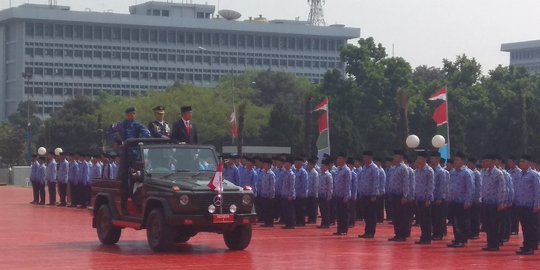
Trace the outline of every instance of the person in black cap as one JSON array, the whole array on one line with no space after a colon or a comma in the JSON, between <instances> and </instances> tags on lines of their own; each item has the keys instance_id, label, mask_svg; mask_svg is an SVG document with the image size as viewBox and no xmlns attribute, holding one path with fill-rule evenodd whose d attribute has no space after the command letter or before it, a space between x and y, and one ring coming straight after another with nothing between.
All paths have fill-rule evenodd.
<instances>
[{"instance_id":1,"label":"person in black cap","mask_svg":"<svg viewBox=\"0 0 540 270\"><path fill-rule=\"evenodd\" d=\"M295 207L294 203L296 198L295 185L295 174L292 169L292 165L294 164L294 160L291 156L287 156L284 161L284 165L283 166L284 170L281 181L282 181L281 185L281 193L283 204L283 216L285 224L284 229L294 229L296 225Z\"/></svg>"},{"instance_id":2,"label":"person in black cap","mask_svg":"<svg viewBox=\"0 0 540 270\"><path fill-rule=\"evenodd\" d=\"M474 193L474 186L473 177L470 171L465 165L466 157L463 153L459 152L454 155L454 162L455 168L450 173L449 190L448 197L450 214L453 218L453 223L454 241L446 246L448 247L459 248L463 248L468 241L470 234L470 210Z\"/></svg>"},{"instance_id":3,"label":"person in black cap","mask_svg":"<svg viewBox=\"0 0 540 270\"><path fill-rule=\"evenodd\" d=\"M473 200L471 207L471 232L470 239L479 239L480 230L481 210L481 192L483 179L482 181L482 175L478 169L477 171L477 161L474 157L469 157L467 161L467 166L472 173L473 176L474 186L475 184Z\"/></svg>"},{"instance_id":4,"label":"person in black cap","mask_svg":"<svg viewBox=\"0 0 540 270\"><path fill-rule=\"evenodd\" d=\"M308 164L306 170L307 170L309 179L308 184L308 190L306 207L306 211L308 218L308 224L315 224L317 219L318 207L317 208L318 203L317 201L319 185L319 179L320 175L316 168L317 162L314 158L310 158L312 159L308 159Z\"/></svg>"},{"instance_id":5,"label":"person in black cap","mask_svg":"<svg viewBox=\"0 0 540 270\"><path fill-rule=\"evenodd\" d=\"M419 241L415 242L415 244L431 244L432 232L432 221L431 208L434 197L434 171L427 163L429 157L426 152L419 152L416 160L415 181L415 193L417 221L421 227L421 236Z\"/></svg>"},{"instance_id":6,"label":"person in black cap","mask_svg":"<svg viewBox=\"0 0 540 270\"><path fill-rule=\"evenodd\" d=\"M534 250L538 250L538 240L537 236L538 230L538 214L540 211L540 177L536 171L534 171L534 158L529 155L523 155L519 163L519 166L522 171L522 177L515 183L515 198L514 200L516 213L521 224L523 233L523 246L516 253L519 255L534 255Z\"/></svg>"},{"instance_id":7,"label":"person in black cap","mask_svg":"<svg viewBox=\"0 0 540 270\"><path fill-rule=\"evenodd\" d=\"M351 194L352 176L351 171L346 164L347 158L346 154L340 153L336 159L336 166L338 167L338 171L336 176L334 180L334 198L336 202L337 212L337 232L333 234L335 235L343 236L347 235L349 226L349 202L351 199Z\"/></svg>"},{"instance_id":8,"label":"person in black cap","mask_svg":"<svg viewBox=\"0 0 540 270\"><path fill-rule=\"evenodd\" d=\"M435 151L430 154L430 165L434 172L434 187L433 196L434 202L431 207L432 213L432 224L433 228L432 241L441 241L446 233L447 226L446 222L447 218L447 206L446 201L448 190L448 186L449 174L446 170L441 167L441 155L439 151Z\"/></svg>"},{"instance_id":9,"label":"person in black cap","mask_svg":"<svg viewBox=\"0 0 540 270\"><path fill-rule=\"evenodd\" d=\"M184 144L198 144L198 140L196 124L192 123L192 110L191 106L182 106L181 109L181 119L174 123L172 130L171 138L179 143Z\"/></svg>"},{"instance_id":10,"label":"person in black cap","mask_svg":"<svg viewBox=\"0 0 540 270\"><path fill-rule=\"evenodd\" d=\"M29 179L32 186L33 192L33 201L30 202L30 204L38 205L39 201L39 188L38 173L40 165L36 154L33 154L30 169L30 175Z\"/></svg>"},{"instance_id":11,"label":"person in black cap","mask_svg":"<svg viewBox=\"0 0 540 270\"><path fill-rule=\"evenodd\" d=\"M125 120L114 124L110 127L108 132L114 141L120 144L124 141L131 138L147 138L151 137L150 131L144 126L135 120L136 118L136 110L134 107L130 107L125 110Z\"/></svg>"},{"instance_id":12,"label":"person in black cap","mask_svg":"<svg viewBox=\"0 0 540 270\"><path fill-rule=\"evenodd\" d=\"M169 138L171 133L171 129L169 124L168 122L164 120L165 111L165 107L160 105L161 106L157 106L153 109L155 120L151 122L148 124L148 128L153 138L163 138L167 139Z\"/></svg>"},{"instance_id":13,"label":"person in black cap","mask_svg":"<svg viewBox=\"0 0 540 270\"><path fill-rule=\"evenodd\" d=\"M395 167L392 172L388 192L391 194L391 198L394 216L393 223L395 236L387 240L392 241L401 242L406 241L409 220L408 217L408 198L410 190L410 174L407 166L404 162L404 156L405 154L403 150L395 150L393 161Z\"/></svg>"},{"instance_id":14,"label":"person in black cap","mask_svg":"<svg viewBox=\"0 0 540 270\"><path fill-rule=\"evenodd\" d=\"M330 161L326 159L322 161L321 168L321 175L319 179L318 200L318 205L320 210L321 216L321 224L317 227L324 229L330 227L331 220L330 219L330 205L332 197L333 191L333 177L329 170L330 170Z\"/></svg>"}]
</instances>

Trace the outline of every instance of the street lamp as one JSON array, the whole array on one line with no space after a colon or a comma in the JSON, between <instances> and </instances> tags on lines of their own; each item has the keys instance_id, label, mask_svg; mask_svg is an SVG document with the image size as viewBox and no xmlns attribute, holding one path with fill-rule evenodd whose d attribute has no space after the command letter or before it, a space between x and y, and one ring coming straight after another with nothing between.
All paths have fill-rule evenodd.
<instances>
[{"instance_id":1,"label":"street lamp","mask_svg":"<svg viewBox=\"0 0 540 270\"><path fill-rule=\"evenodd\" d=\"M29 95L30 89L28 89L27 94L27 159L28 165L31 161L31 139L32 135L31 132L30 111L30 100ZM26 83L26 87L24 88L25 90L30 87L30 81L32 78L33 74L28 72L24 72L23 71L22 76Z\"/></svg>"}]
</instances>

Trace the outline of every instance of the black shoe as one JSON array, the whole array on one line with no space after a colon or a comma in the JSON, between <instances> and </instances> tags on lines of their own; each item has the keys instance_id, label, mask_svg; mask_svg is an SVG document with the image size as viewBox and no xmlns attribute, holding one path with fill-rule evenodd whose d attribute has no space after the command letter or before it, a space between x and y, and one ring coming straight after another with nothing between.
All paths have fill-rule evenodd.
<instances>
[{"instance_id":1,"label":"black shoe","mask_svg":"<svg viewBox=\"0 0 540 270\"><path fill-rule=\"evenodd\" d=\"M293 226L286 226L282 227L282 229L295 229L295 227Z\"/></svg>"},{"instance_id":2,"label":"black shoe","mask_svg":"<svg viewBox=\"0 0 540 270\"><path fill-rule=\"evenodd\" d=\"M264 225L260 225L260 227L264 227L268 228L273 227L273 225L263 224Z\"/></svg>"},{"instance_id":3,"label":"black shoe","mask_svg":"<svg viewBox=\"0 0 540 270\"><path fill-rule=\"evenodd\" d=\"M518 232L511 232L511 235L518 235Z\"/></svg>"},{"instance_id":4,"label":"black shoe","mask_svg":"<svg viewBox=\"0 0 540 270\"><path fill-rule=\"evenodd\" d=\"M45 205L45 202L39 202L39 205Z\"/></svg>"},{"instance_id":5,"label":"black shoe","mask_svg":"<svg viewBox=\"0 0 540 270\"><path fill-rule=\"evenodd\" d=\"M347 234L348 233L343 233L335 232L337 233L333 233L333 235L338 236L346 236Z\"/></svg>"},{"instance_id":6,"label":"black shoe","mask_svg":"<svg viewBox=\"0 0 540 270\"><path fill-rule=\"evenodd\" d=\"M369 239L373 239L374 237L374 235L372 234L362 234L364 235L359 235L358 238Z\"/></svg>"},{"instance_id":7,"label":"black shoe","mask_svg":"<svg viewBox=\"0 0 540 270\"><path fill-rule=\"evenodd\" d=\"M37 204L37 202L33 201L32 201L28 204Z\"/></svg>"},{"instance_id":8,"label":"black shoe","mask_svg":"<svg viewBox=\"0 0 540 270\"><path fill-rule=\"evenodd\" d=\"M474 235L476 236L472 236L468 239L475 240L476 240L480 238L478 235Z\"/></svg>"},{"instance_id":9,"label":"black shoe","mask_svg":"<svg viewBox=\"0 0 540 270\"><path fill-rule=\"evenodd\" d=\"M523 249L515 252L517 253L515 254L520 255L534 255L534 250L525 250Z\"/></svg>"},{"instance_id":10,"label":"black shoe","mask_svg":"<svg viewBox=\"0 0 540 270\"><path fill-rule=\"evenodd\" d=\"M501 250L497 247L486 247L481 249L483 250L481 251L495 252Z\"/></svg>"},{"instance_id":11,"label":"black shoe","mask_svg":"<svg viewBox=\"0 0 540 270\"><path fill-rule=\"evenodd\" d=\"M317 228L322 229L327 229L331 227L327 225L319 225L321 226L317 226Z\"/></svg>"},{"instance_id":12,"label":"black shoe","mask_svg":"<svg viewBox=\"0 0 540 270\"><path fill-rule=\"evenodd\" d=\"M48 204L45 205L47 206L52 206L56 205L52 203L48 203Z\"/></svg>"},{"instance_id":13,"label":"black shoe","mask_svg":"<svg viewBox=\"0 0 540 270\"><path fill-rule=\"evenodd\" d=\"M443 239L443 237L432 237L432 241L442 241Z\"/></svg>"},{"instance_id":14,"label":"black shoe","mask_svg":"<svg viewBox=\"0 0 540 270\"><path fill-rule=\"evenodd\" d=\"M457 248L461 248L465 247L465 244L464 243L460 243L456 242L452 244L448 244L447 247Z\"/></svg>"},{"instance_id":15,"label":"black shoe","mask_svg":"<svg viewBox=\"0 0 540 270\"><path fill-rule=\"evenodd\" d=\"M405 242L406 240L406 238L402 237L395 237L394 240L391 241L398 242Z\"/></svg>"},{"instance_id":16,"label":"black shoe","mask_svg":"<svg viewBox=\"0 0 540 270\"><path fill-rule=\"evenodd\" d=\"M421 241L416 241L415 244L422 245L426 245L431 244L431 241L425 240L419 240Z\"/></svg>"}]
</instances>

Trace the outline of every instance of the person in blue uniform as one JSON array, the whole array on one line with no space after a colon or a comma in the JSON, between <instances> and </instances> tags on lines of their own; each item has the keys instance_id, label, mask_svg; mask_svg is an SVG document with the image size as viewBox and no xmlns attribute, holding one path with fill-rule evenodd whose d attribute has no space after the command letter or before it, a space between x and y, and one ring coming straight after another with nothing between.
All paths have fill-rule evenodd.
<instances>
[{"instance_id":1,"label":"person in blue uniform","mask_svg":"<svg viewBox=\"0 0 540 270\"><path fill-rule=\"evenodd\" d=\"M268 158L262 158L262 168L259 173L260 177L260 186L258 192L258 198L260 198L260 203L262 210L264 223L261 227L273 227L274 214L273 213L273 204L276 192L275 187L275 173L271 170L272 160Z\"/></svg>"},{"instance_id":2,"label":"person in blue uniform","mask_svg":"<svg viewBox=\"0 0 540 270\"><path fill-rule=\"evenodd\" d=\"M90 168L89 155L81 152L79 161L78 182L79 197L80 199L79 204L76 206L79 208L86 208L87 204L89 201L89 195L90 185L89 187L90 179Z\"/></svg>"},{"instance_id":3,"label":"person in blue uniform","mask_svg":"<svg viewBox=\"0 0 540 270\"><path fill-rule=\"evenodd\" d=\"M29 179L32 186L33 194L33 201L30 202L30 204L38 205L39 203L39 187L38 176L37 178L40 165L36 154L33 154L30 166L30 175Z\"/></svg>"},{"instance_id":4,"label":"person in blue uniform","mask_svg":"<svg viewBox=\"0 0 540 270\"><path fill-rule=\"evenodd\" d=\"M395 168L395 166L393 163L393 158L386 158L384 164L384 169L386 176L386 180L384 189L385 189L384 199L385 201L385 206L386 220L390 221L391 223L394 218L393 211L393 209L392 196L389 191L390 181L391 183L392 178L392 174Z\"/></svg>"},{"instance_id":5,"label":"person in blue uniform","mask_svg":"<svg viewBox=\"0 0 540 270\"><path fill-rule=\"evenodd\" d=\"M522 172L521 176L514 183L515 192L514 203L517 216L522 227L523 235L523 246L515 253L519 255L534 255L534 250L538 250L538 240L537 236L538 230L537 222L540 209L540 175L533 170L534 158L529 155L523 155L519 163L519 166Z\"/></svg>"},{"instance_id":6,"label":"person in blue uniform","mask_svg":"<svg viewBox=\"0 0 540 270\"><path fill-rule=\"evenodd\" d=\"M294 229L296 225L295 207L294 203L296 198L295 179L295 174L292 169L294 163L294 159L289 156L284 159L283 165L283 172L281 178L281 186L282 208L283 212L282 217L283 217L285 226L282 228L287 229Z\"/></svg>"},{"instance_id":7,"label":"person in blue uniform","mask_svg":"<svg viewBox=\"0 0 540 270\"><path fill-rule=\"evenodd\" d=\"M305 226L306 208L307 199L308 191L308 183L309 179L308 173L303 166L305 161L303 157L296 157L294 163L295 183L295 191L296 195L295 202L296 226L303 227Z\"/></svg>"},{"instance_id":8,"label":"person in blue uniform","mask_svg":"<svg viewBox=\"0 0 540 270\"><path fill-rule=\"evenodd\" d=\"M136 110L133 106L125 110L125 120L114 124L110 127L108 132L112 139L119 144L128 139L133 138L147 138L151 137L150 131L143 125L136 121Z\"/></svg>"},{"instance_id":9,"label":"person in blue uniform","mask_svg":"<svg viewBox=\"0 0 540 270\"><path fill-rule=\"evenodd\" d=\"M484 251L498 251L500 246L501 223L506 200L506 189L507 189L503 173L495 165L493 155L486 155L483 157L482 164L484 169L482 177L483 181L481 192L482 204L483 212L485 216L485 222L484 227L486 231L487 239L487 247L483 248Z\"/></svg>"},{"instance_id":10,"label":"person in blue uniform","mask_svg":"<svg viewBox=\"0 0 540 270\"><path fill-rule=\"evenodd\" d=\"M446 170L442 168L441 163L440 152L436 151L431 153L430 158L430 165L434 172L434 186L433 197L434 201L431 207L432 211L432 224L433 228L432 241L441 241L446 233L447 221L447 201L449 173Z\"/></svg>"},{"instance_id":11,"label":"person in blue uniform","mask_svg":"<svg viewBox=\"0 0 540 270\"><path fill-rule=\"evenodd\" d=\"M349 226L349 202L351 198L351 192L352 176L350 168L346 164L347 159L347 155L341 152L336 159L337 173L334 180L334 198L336 202L337 220L337 232L333 234L336 235L343 236L347 235Z\"/></svg>"},{"instance_id":12,"label":"person in blue uniform","mask_svg":"<svg viewBox=\"0 0 540 270\"><path fill-rule=\"evenodd\" d=\"M155 138L162 138L167 139L170 137L171 133L171 129L169 123L164 119L165 113L165 107L160 105L153 108L154 116L154 121L150 122L148 125L148 129L150 132L152 137Z\"/></svg>"},{"instance_id":13,"label":"person in blue uniform","mask_svg":"<svg viewBox=\"0 0 540 270\"><path fill-rule=\"evenodd\" d=\"M316 224L318 209L317 204L318 206L317 197L318 199L319 180L320 174L318 171L317 162L315 158L310 158L308 162L306 169L308 173L308 193L306 209L308 218L308 224Z\"/></svg>"},{"instance_id":14,"label":"person in blue uniform","mask_svg":"<svg viewBox=\"0 0 540 270\"><path fill-rule=\"evenodd\" d=\"M192 121L192 117L193 113L191 106L181 106L181 119L174 123L172 129L171 135L171 139L181 144L198 144L198 140L197 127Z\"/></svg>"},{"instance_id":15,"label":"person in blue uniform","mask_svg":"<svg viewBox=\"0 0 540 270\"><path fill-rule=\"evenodd\" d=\"M50 152L47 156L47 162L46 179L49 195L49 202L47 205L51 206L55 206L56 204L56 185L57 179L56 181L57 169L57 163L54 157L54 153Z\"/></svg>"},{"instance_id":16,"label":"person in blue uniform","mask_svg":"<svg viewBox=\"0 0 540 270\"><path fill-rule=\"evenodd\" d=\"M427 162L429 158L428 154L425 152L420 152L417 157L416 161L415 182L415 192L417 221L420 223L421 231L420 240L414 243L417 244L431 244L432 232L432 218L431 209L434 198L434 172Z\"/></svg>"},{"instance_id":17,"label":"person in blue uniform","mask_svg":"<svg viewBox=\"0 0 540 270\"><path fill-rule=\"evenodd\" d=\"M392 241L401 242L406 241L407 236L408 208L407 204L410 190L410 174L407 166L404 162L404 156L405 154L403 150L395 150L393 160L394 169L392 171L388 191L391 196L391 200L393 209L393 223L395 236L387 240Z\"/></svg>"},{"instance_id":18,"label":"person in blue uniform","mask_svg":"<svg viewBox=\"0 0 540 270\"><path fill-rule=\"evenodd\" d=\"M414 220L417 226L418 224L416 219L416 215L415 192L415 169L414 171L415 164L409 156L405 156L405 163L409 172L409 194L407 198L407 219L406 236L407 238L411 236L412 227Z\"/></svg>"},{"instance_id":19,"label":"person in blue uniform","mask_svg":"<svg viewBox=\"0 0 540 270\"><path fill-rule=\"evenodd\" d=\"M327 160L322 160L321 167L321 174L319 178L318 201L319 208L321 215L321 224L317 228L329 228L331 222L330 217L330 204L333 194L333 177L329 170L330 170L330 162Z\"/></svg>"},{"instance_id":20,"label":"person in blue uniform","mask_svg":"<svg viewBox=\"0 0 540 270\"><path fill-rule=\"evenodd\" d=\"M512 178L512 182L515 184L521 177L522 173L522 171L518 165L519 163L519 159L516 163L516 158L512 156L511 156L507 159L506 164L507 170L509 174L510 174ZM518 235L519 229L519 219L517 215L517 212L513 204L511 212L511 235Z\"/></svg>"},{"instance_id":21,"label":"person in blue uniform","mask_svg":"<svg viewBox=\"0 0 540 270\"><path fill-rule=\"evenodd\" d=\"M39 157L38 160L39 164L40 164L37 171L37 181L39 185L38 184L39 201L39 205L45 205L46 198L45 187L47 182L46 178L47 170L47 165L46 158L44 157Z\"/></svg>"},{"instance_id":22,"label":"person in blue uniform","mask_svg":"<svg viewBox=\"0 0 540 270\"><path fill-rule=\"evenodd\" d=\"M63 207L67 206L66 200L68 181L68 176L69 164L64 153L60 153L59 158L57 174L57 186L60 199L60 204L57 206Z\"/></svg>"},{"instance_id":23,"label":"person in blue uniform","mask_svg":"<svg viewBox=\"0 0 540 270\"><path fill-rule=\"evenodd\" d=\"M479 239L480 228L481 222L481 197L482 175L477 168L477 159L470 157L467 162L467 166L473 175L474 187L474 192L473 201L471 207L471 234L470 239Z\"/></svg>"},{"instance_id":24,"label":"person in blue uniform","mask_svg":"<svg viewBox=\"0 0 540 270\"><path fill-rule=\"evenodd\" d=\"M227 180L231 182L235 185L240 185L240 177L238 169L230 157L231 156L227 156L224 160L223 176L225 180Z\"/></svg>"},{"instance_id":25,"label":"person in blue uniform","mask_svg":"<svg viewBox=\"0 0 540 270\"><path fill-rule=\"evenodd\" d=\"M356 171L356 169L354 166L354 159L349 157L347 160L347 165L351 171L351 198L349 204L349 228L353 228L355 225L357 217L357 213L356 209L358 197L358 188L359 176Z\"/></svg>"},{"instance_id":26,"label":"person in blue uniform","mask_svg":"<svg viewBox=\"0 0 540 270\"><path fill-rule=\"evenodd\" d=\"M376 156L373 160L379 169L379 194L377 197L377 223L383 223L384 221L385 203L384 197L386 190L385 191L386 183L386 173L384 169L383 168L382 159L377 157Z\"/></svg>"},{"instance_id":27,"label":"person in blue uniform","mask_svg":"<svg viewBox=\"0 0 540 270\"><path fill-rule=\"evenodd\" d=\"M364 234L357 237L362 238L369 239L373 238L376 232L377 216L377 199L380 195L381 188L380 187L380 171L378 166L373 161L373 151L363 151L363 160L364 166L360 174L359 179L358 193L364 210L363 210L365 225Z\"/></svg>"},{"instance_id":28,"label":"person in blue uniform","mask_svg":"<svg viewBox=\"0 0 540 270\"><path fill-rule=\"evenodd\" d=\"M69 155L68 177L68 179L71 196L71 201L69 207L76 207L79 203L80 205L80 196L78 192L77 185L78 187L78 175L79 165L77 161L78 161L78 155L73 153Z\"/></svg>"},{"instance_id":29,"label":"person in blue uniform","mask_svg":"<svg viewBox=\"0 0 540 270\"><path fill-rule=\"evenodd\" d=\"M453 219L452 226L453 224L454 241L446 246L460 249L467 243L470 235L470 209L474 194L474 186L473 177L469 169L465 165L466 157L463 153L459 152L454 157L454 169L450 172L449 189L448 198L450 215Z\"/></svg>"},{"instance_id":30,"label":"person in blue uniform","mask_svg":"<svg viewBox=\"0 0 540 270\"><path fill-rule=\"evenodd\" d=\"M513 181L512 177L504 167L502 162L502 158L499 154L495 154L495 165L503 174L505 180L506 186L506 195L504 205L504 210L502 211L501 224L500 238L501 242L501 247L504 242L508 242L510 237L511 231L511 221L512 203L514 199L514 194Z\"/></svg>"},{"instance_id":31,"label":"person in blue uniform","mask_svg":"<svg viewBox=\"0 0 540 270\"><path fill-rule=\"evenodd\" d=\"M284 224L283 213L283 208L282 210L283 204L281 195L282 185L282 177L284 172L283 167L283 160L282 156L277 155L272 158L272 170L274 173L276 178L275 183L275 197L273 201L274 208L273 211L274 215L274 219L279 220L279 223Z\"/></svg>"}]
</instances>

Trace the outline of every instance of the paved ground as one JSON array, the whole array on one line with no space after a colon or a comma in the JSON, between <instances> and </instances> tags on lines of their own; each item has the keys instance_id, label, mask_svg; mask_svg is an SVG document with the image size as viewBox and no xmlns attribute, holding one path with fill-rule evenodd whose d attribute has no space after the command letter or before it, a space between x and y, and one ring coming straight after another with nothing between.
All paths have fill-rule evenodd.
<instances>
[{"instance_id":1,"label":"paved ground","mask_svg":"<svg viewBox=\"0 0 540 270\"><path fill-rule=\"evenodd\" d=\"M372 269L456 269L463 267L478 269L537 269L540 264L540 253L531 257L521 257L514 254L520 244L520 237L516 236L497 253L486 253L479 250L486 243L484 238L473 242L466 248L457 250L445 247L448 241L438 242L430 246L418 246L413 244L413 239L402 244L385 241L392 233L390 225L380 225L376 239L364 240L356 238L364 224L352 229L347 237L332 237L333 229L325 230L317 229L312 225L294 230L283 230L279 228L256 228L251 245L245 251L231 252L227 250L220 235L210 234L199 234L186 244L177 245L175 249L168 253L154 253L148 248L144 231L124 230L119 244L115 246L101 246L90 224L91 219L86 210L71 209L30 205L31 189L0 185L0 269L188 269ZM414 227L414 239L418 237L419 229Z\"/></svg>"}]
</instances>

